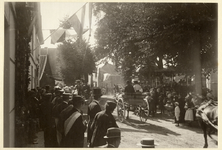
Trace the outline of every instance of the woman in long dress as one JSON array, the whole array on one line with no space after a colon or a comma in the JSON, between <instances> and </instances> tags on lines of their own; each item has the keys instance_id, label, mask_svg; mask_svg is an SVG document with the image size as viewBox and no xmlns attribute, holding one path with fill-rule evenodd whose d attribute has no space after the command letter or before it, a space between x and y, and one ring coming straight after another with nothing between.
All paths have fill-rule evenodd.
<instances>
[{"instance_id":1,"label":"woman in long dress","mask_svg":"<svg viewBox=\"0 0 222 150\"><path fill-rule=\"evenodd\" d=\"M186 112L185 111L185 116L184 120L188 123L188 126L191 126L191 124L194 120L194 107L195 109L193 102L190 100L192 99L188 99L186 102L185 106Z\"/></svg>"}]
</instances>

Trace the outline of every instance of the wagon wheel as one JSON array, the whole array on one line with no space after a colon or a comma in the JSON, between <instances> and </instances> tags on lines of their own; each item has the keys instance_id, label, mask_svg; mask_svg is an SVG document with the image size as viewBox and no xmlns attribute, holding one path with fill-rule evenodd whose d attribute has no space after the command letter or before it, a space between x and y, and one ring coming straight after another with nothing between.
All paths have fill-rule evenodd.
<instances>
[{"instance_id":1,"label":"wagon wheel","mask_svg":"<svg viewBox=\"0 0 222 150\"><path fill-rule=\"evenodd\" d=\"M134 111L134 113L136 116L140 116L140 108L141 107L137 106Z\"/></svg>"},{"instance_id":2,"label":"wagon wheel","mask_svg":"<svg viewBox=\"0 0 222 150\"><path fill-rule=\"evenodd\" d=\"M124 103L122 99L118 99L120 100L117 100L117 115L120 122L123 122L124 121L126 112Z\"/></svg>"},{"instance_id":3,"label":"wagon wheel","mask_svg":"<svg viewBox=\"0 0 222 150\"><path fill-rule=\"evenodd\" d=\"M142 122L146 122L148 118L146 114L146 112L144 108L140 106L139 115L141 123Z\"/></svg>"},{"instance_id":4,"label":"wagon wheel","mask_svg":"<svg viewBox=\"0 0 222 150\"><path fill-rule=\"evenodd\" d=\"M140 121L142 122L146 122L149 116L149 103L145 100L146 101L146 105L144 106L139 106L139 113Z\"/></svg>"}]
</instances>

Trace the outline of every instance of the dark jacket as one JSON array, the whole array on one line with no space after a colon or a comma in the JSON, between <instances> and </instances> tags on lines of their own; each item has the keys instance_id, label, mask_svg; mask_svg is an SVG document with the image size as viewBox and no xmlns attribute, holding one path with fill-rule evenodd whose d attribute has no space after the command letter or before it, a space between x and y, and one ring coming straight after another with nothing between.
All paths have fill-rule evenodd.
<instances>
[{"instance_id":1,"label":"dark jacket","mask_svg":"<svg viewBox=\"0 0 222 150\"><path fill-rule=\"evenodd\" d=\"M68 107L68 102L63 101L62 103L58 104L53 107L52 112L54 117L58 118L60 114L64 109Z\"/></svg>"},{"instance_id":2,"label":"dark jacket","mask_svg":"<svg viewBox=\"0 0 222 150\"><path fill-rule=\"evenodd\" d=\"M135 93L135 91L132 85L130 84L126 86L125 87L124 92L127 93Z\"/></svg>"},{"instance_id":3,"label":"dark jacket","mask_svg":"<svg viewBox=\"0 0 222 150\"><path fill-rule=\"evenodd\" d=\"M52 116L52 102L51 104L52 94L50 93L45 93L43 97L43 101L41 105L42 116L42 120L43 126L42 126L44 130L44 143L45 147L56 147L57 145L56 137L56 133L55 122Z\"/></svg>"},{"instance_id":4,"label":"dark jacket","mask_svg":"<svg viewBox=\"0 0 222 150\"><path fill-rule=\"evenodd\" d=\"M61 133L62 135L64 132L64 123L66 119L74 113L75 110L76 112L76 109L74 109L73 105L70 105L64 109L59 115L58 120L57 131Z\"/></svg>"},{"instance_id":5,"label":"dark jacket","mask_svg":"<svg viewBox=\"0 0 222 150\"><path fill-rule=\"evenodd\" d=\"M83 147L84 143L84 133L86 129L86 127L83 123L82 115L80 115L75 121L69 131L66 135L63 132L63 137L60 144L60 147ZM79 111L75 108L73 108L72 111L74 114L77 111Z\"/></svg>"},{"instance_id":6,"label":"dark jacket","mask_svg":"<svg viewBox=\"0 0 222 150\"><path fill-rule=\"evenodd\" d=\"M96 100L94 100L89 104L88 108L88 112L89 120L88 127L89 127L90 127L96 114L101 111L101 108L99 104ZM90 128L88 128L87 134L87 139L89 143L91 140L92 134L92 130L90 130Z\"/></svg>"},{"instance_id":7,"label":"dark jacket","mask_svg":"<svg viewBox=\"0 0 222 150\"><path fill-rule=\"evenodd\" d=\"M91 142L90 147L94 147L101 146L106 144L106 139L105 141L104 137L106 134L108 128L113 127L118 127L118 124L117 126L116 121L111 113L105 110L96 114L95 118L94 119L90 128L93 132Z\"/></svg>"},{"instance_id":8,"label":"dark jacket","mask_svg":"<svg viewBox=\"0 0 222 150\"><path fill-rule=\"evenodd\" d=\"M101 108L99 104L96 100L94 100L89 104L88 109L88 115L90 120L92 121L97 113L101 111Z\"/></svg>"},{"instance_id":9,"label":"dark jacket","mask_svg":"<svg viewBox=\"0 0 222 150\"><path fill-rule=\"evenodd\" d=\"M54 121L52 117L52 105L51 101L52 95L51 93L47 93L43 95L43 101L40 108L42 113L40 114L42 114L43 124L43 128L51 128L54 124L53 125Z\"/></svg>"}]
</instances>

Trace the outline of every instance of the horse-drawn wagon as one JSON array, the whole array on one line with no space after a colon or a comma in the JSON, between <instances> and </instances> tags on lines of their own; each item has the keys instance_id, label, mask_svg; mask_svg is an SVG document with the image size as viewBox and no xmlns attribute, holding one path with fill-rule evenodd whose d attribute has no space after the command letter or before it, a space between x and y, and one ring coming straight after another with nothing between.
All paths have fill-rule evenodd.
<instances>
[{"instance_id":1,"label":"horse-drawn wagon","mask_svg":"<svg viewBox=\"0 0 222 150\"><path fill-rule=\"evenodd\" d=\"M120 94L116 96L117 106L117 114L120 121L121 122L123 122L125 118L129 118L129 111L134 111L134 115L135 114L139 116L141 121L145 122L148 118L149 114L149 103L146 97L146 94L138 93L131 93L129 94ZM127 115L126 117L126 113L127 111Z\"/></svg>"}]
</instances>

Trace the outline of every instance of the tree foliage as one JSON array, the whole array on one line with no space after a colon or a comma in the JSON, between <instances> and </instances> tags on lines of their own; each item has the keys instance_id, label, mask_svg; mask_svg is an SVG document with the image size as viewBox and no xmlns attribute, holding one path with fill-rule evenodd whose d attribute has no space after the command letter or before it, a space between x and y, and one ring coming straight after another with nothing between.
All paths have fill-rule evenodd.
<instances>
[{"instance_id":1,"label":"tree foliage","mask_svg":"<svg viewBox=\"0 0 222 150\"><path fill-rule=\"evenodd\" d=\"M72 26L69 21L66 21L69 19L69 15L66 15L63 19L59 20L60 22L60 27L61 27L65 29L70 29Z\"/></svg>"},{"instance_id":2,"label":"tree foliage","mask_svg":"<svg viewBox=\"0 0 222 150\"><path fill-rule=\"evenodd\" d=\"M138 68L144 68L140 70L146 75L157 69L163 69L163 66L173 67L180 72L193 72L194 59L192 58L194 50L192 46L196 41L192 38L198 35L201 48L197 49L201 56L201 65L204 70L217 67L217 4L211 3L132 3L94 3L94 13L97 15L103 12L104 14L103 18L99 22L96 34L97 43L96 52L98 59L107 55L114 60L115 60L117 68L121 69L125 77L129 77Z\"/></svg>"},{"instance_id":3,"label":"tree foliage","mask_svg":"<svg viewBox=\"0 0 222 150\"><path fill-rule=\"evenodd\" d=\"M15 95L14 100L15 98L15 105L13 109L15 109L15 134L14 132L15 138L15 147L23 147L27 145L28 141L28 134L27 130L29 127L29 123L27 119L29 115L28 113L29 109L27 104L28 102L28 95L27 95L30 82L30 75L29 77L30 71L29 72L30 62L30 57L31 51L30 47L29 42L31 42L31 37L28 33L29 27L31 23L32 19L32 13L28 8L27 10L26 3L24 2L20 2L15 4L15 8L14 13L16 14L15 19L16 24L15 31L15 37L16 37L14 45L16 46L15 49L15 59L16 57L15 64L15 93L12 95Z\"/></svg>"},{"instance_id":4,"label":"tree foliage","mask_svg":"<svg viewBox=\"0 0 222 150\"><path fill-rule=\"evenodd\" d=\"M64 78L64 80L67 85L71 85L74 84L75 80L78 79L82 78L84 76L87 80L88 74L90 74L94 71L95 67L95 63L94 56L91 49L88 44L84 41L81 40L81 41L78 40L74 42L69 41L65 41L60 45L58 46L59 54L58 61L60 62L61 66L61 72Z\"/></svg>"}]
</instances>

